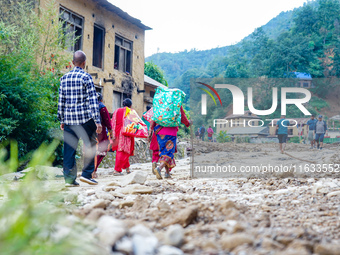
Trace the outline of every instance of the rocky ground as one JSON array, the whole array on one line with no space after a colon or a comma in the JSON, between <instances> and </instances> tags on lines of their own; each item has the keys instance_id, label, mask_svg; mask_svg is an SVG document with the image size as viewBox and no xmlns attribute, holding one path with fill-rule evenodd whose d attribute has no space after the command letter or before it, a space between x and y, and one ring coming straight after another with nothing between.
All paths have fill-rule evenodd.
<instances>
[{"instance_id":1,"label":"rocky ground","mask_svg":"<svg viewBox=\"0 0 340 255\"><path fill-rule=\"evenodd\" d=\"M177 161L177 166L173 171L172 180L158 180L151 173L151 163L136 164L132 165L132 174L119 177L112 176L110 168L99 168L98 186L92 186L82 183L80 187L63 189L64 200L70 213L79 218L85 223L94 226L91 233L98 241L103 250L99 254L160 254L164 255L187 254L236 254L240 255L261 254L303 255L308 254L340 254L340 178L296 178L292 175L281 178L225 178L190 179L190 158L185 158ZM197 149L198 156L212 157L218 151L229 158L231 162L249 163L258 158L273 163L283 161L288 164L299 164L299 160L277 152L276 145L269 144L265 145L243 144L216 145L202 143ZM338 161L338 146L329 146L322 151L307 150L305 145L290 145L290 155L307 160L327 160L327 163ZM47 181L52 185L63 186L63 179Z\"/></svg>"}]
</instances>

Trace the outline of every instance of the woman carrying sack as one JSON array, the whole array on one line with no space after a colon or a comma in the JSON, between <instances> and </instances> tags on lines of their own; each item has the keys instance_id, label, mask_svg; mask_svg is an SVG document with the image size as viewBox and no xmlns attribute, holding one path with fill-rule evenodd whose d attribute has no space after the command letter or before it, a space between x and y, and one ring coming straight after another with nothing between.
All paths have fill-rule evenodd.
<instances>
[{"instance_id":1,"label":"woman carrying sack","mask_svg":"<svg viewBox=\"0 0 340 255\"><path fill-rule=\"evenodd\" d=\"M116 110L113 114L112 121L111 120L112 126L112 141L111 139L112 147L112 151L116 151L116 155L115 168L113 175L118 176L122 175L122 169L126 169L126 173L129 174L131 173L129 168L130 166L129 157L134 155L134 137L128 136L122 134L123 131L124 117L127 109L131 108L132 104L132 100L128 98L123 101L123 107Z\"/></svg>"},{"instance_id":2,"label":"woman carrying sack","mask_svg":"<svg viewBox=\"0 0 340 255\"><path fill-rule=\"evenodd\" d=\"M154 172L156 175L157 179L162 179L161 170L165 167L166 172L165 174L165 178L170 178L170 170L176 166L174 156L176 151L177 133L179 128L178 126L174 127L165 127L160 125L153 121L151 128L156 136L159 147L159 158L158 162L161 164L155 168ZM191 124L187 118L182 106L180 107L181 117L181 121L187 128Z\"/></svg>"}]
</instances>

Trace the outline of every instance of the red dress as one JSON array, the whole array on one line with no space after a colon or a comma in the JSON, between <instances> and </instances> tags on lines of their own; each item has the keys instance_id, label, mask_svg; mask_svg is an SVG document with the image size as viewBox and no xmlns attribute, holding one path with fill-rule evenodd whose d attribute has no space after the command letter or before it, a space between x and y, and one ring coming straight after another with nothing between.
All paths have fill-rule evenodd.
<instances>
[{"instance_id":1,"label":"red dress","mask_svg":"<svg viewBox=\"0 0 340 255\"><path fill-rule=\"evenodd\" d=\"M158 162L159 158L160 158L159 153L159 147L158 143L157 138L154 132L152 134L152 138L150 144L150 150L154 151L153 152L152 157L152 163L154 163Z\"/></svg>"},{"instance_id":2,"label":"red dress","mask_svg":"<svg viewBox=\"0 0 340 255\"><path fill-rule=\"evenodd\" d=\"M115 111L113 115L111 123L112 123L113 137L112 147L112 151L116 151L116 155L115 170L119 172L123 169L127 169L130 165L129 161L129 157L134 155L134 138L132 137L122 135L123 125L124 116L126 111L126 107L122 108L120 108Z\"/></svg>"},{"instance_id":3,"label":"red dress","mask_svg":"<svg viewBox=\"0 0 340 255\"><path fill-rule=\"evenodd\" d=\"M93 171L96 171L102 160L106 155L107 153L109 142L108 137L105 129L112 130L112 127L109 113L107 109L103 104L102 107L100 105L100 113L101 119L102 131L100 134L99 133L97 138L98 142L97 147L97 155L95 159L95 170Z\"/></svg>"}]
</instances>

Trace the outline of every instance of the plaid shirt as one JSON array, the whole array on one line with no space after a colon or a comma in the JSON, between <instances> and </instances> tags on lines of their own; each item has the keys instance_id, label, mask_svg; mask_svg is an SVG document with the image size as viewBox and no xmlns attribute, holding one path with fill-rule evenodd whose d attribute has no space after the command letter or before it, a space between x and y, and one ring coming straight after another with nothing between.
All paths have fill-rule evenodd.
<instances>
[{"instance_id":1,"label":"plaid shirt","mask_svg":"<svg viewBox=\"0 0 340 255\"><path fill-rule=\"evenodd\" d=\"M59 96L58 107L58 118L62 124L71 125L80 125L85 123L91 119L94 119L95 122L99 124L101 123L100 119L99 108L95 89L91 75L87 73L80 67L75 67L74 69L64 75L60 80Z\"/></svg>"}]
</instances>

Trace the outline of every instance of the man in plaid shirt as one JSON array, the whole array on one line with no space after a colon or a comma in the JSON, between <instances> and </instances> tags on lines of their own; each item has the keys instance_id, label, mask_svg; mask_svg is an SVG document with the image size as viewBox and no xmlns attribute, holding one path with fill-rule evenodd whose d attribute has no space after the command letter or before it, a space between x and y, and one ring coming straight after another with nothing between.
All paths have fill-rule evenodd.
<instances>
[{"instance_id":1,"label":"man in plaid shirt","mask_svg":"<svg viewBox=\"0 0 340 255\"><path fill-rule=\"evenodd\" d=\"M96 133L100 133L102 129L96 92L92 78L89 74L84 71L86 63L86 57L85 53L81 51L76 51L73 56L74 69L64 75L60 81L58 108L58 118L61 124L60 127L64 132L64 155L63 169L66 186L80 186L76 181L77 173L75 157L79 139L81 138L84 143L84 166L80 180L89 184L94 185L99 184L91 177L94 170L94 161L96 145Z\"/></svg>"}]
</instances>

